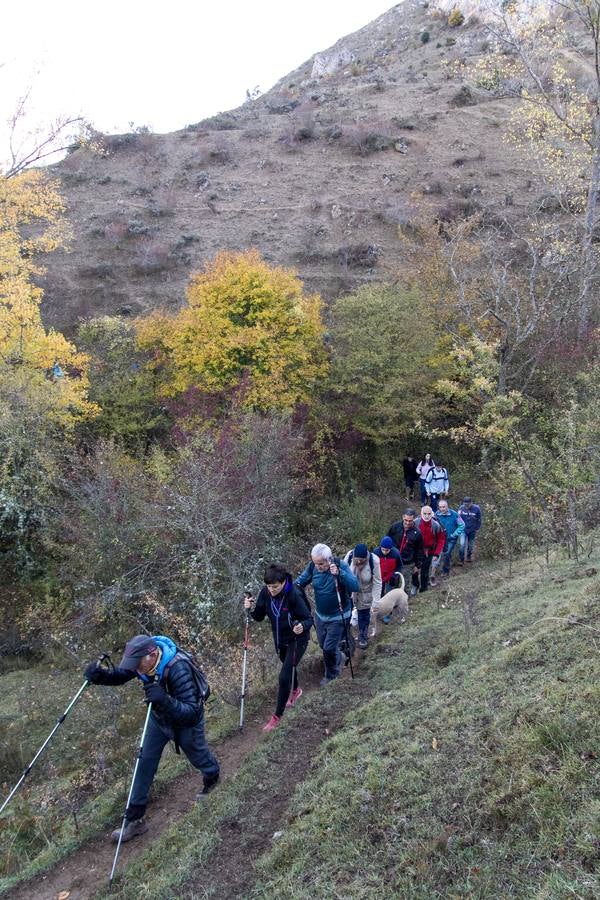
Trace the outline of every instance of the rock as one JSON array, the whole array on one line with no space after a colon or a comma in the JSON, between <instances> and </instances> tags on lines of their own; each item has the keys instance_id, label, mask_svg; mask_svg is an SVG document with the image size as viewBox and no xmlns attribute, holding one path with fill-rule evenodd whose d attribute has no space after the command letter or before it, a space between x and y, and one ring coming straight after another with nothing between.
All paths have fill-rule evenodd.
<instances>
[{"instance_id":1,"label":"rock","mask_svg":"<svg viewBox=\"0 0 600 900\"><path fill-rule=\"evenodd\" d=\"M331 215L332 219L338 219L342 215L342 211L341 207L335 204L334 204L331 209Z\"/></svg>"},{"instance_id":2,"label":"rock","mask_svg":"<svg viewBox=\"0 0 600 900\"><path fill-rule=\"evenodd\" d=\"M345 48L335 51L315 54L311 74L311 78L321 78L321 77L334 74L355 60L355 54Z\"/></svg>"},{"instance_id":3,"label":"rock","mask_svg":"<svg viewBox=\"0 0 600 900\"><path fill-rule=\"evenodd\" d=\"M282 831L276 831L272 836L272 840L274 841L278 840L283 836L284 832Z\"/></svg>"},{"instance_id":4,"label":"rock","mask_svg":"<svg viewBox=\"0 0 600 900\"><path fill-rule=\"evenodd\" d=\"M398 152L404 154L408 152L408 147L405 141L399 140L401 141L397 141L394 145L394 149Z\"/></svg>"}]
</instances>

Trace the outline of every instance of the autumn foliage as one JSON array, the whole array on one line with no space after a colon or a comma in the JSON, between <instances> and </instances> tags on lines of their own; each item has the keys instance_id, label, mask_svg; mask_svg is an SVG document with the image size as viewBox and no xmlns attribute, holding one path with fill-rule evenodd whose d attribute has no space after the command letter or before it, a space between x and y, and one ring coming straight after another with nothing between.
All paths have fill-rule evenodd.
<instances>
[{"instance_id":1,"label":"autumn foliage","mask_svg":"<svg viewBox=\"0 0 600 900\"><path fill-rule=\"evenodd\" d=\"M327 360L324 346L320 296L304 294L301 282L292 271L267 265L256 251L242 253L220 253L204 270L193 277L187 292L187 304L175 315L158 313L138 321L138 336L141 347L151 353L153 365L162 381L162 392L167 397L174 397L193 388L207 395L223 394L244 386L242 400L244 407L260 410L291 410L297 403L309 400L315 387L327 372Z\"/></svg>"}]
</instances>

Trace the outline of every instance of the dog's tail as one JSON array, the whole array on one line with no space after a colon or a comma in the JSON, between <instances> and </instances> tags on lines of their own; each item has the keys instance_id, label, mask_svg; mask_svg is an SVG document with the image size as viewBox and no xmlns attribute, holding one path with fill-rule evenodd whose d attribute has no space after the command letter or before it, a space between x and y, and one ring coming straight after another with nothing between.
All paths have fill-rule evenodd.
<instances>
[{"instance_id":1,"label":"dog's tail","mask_svg":"<svg viewBox=\"0 0 600 900\"><path fill-rule=\"evenodd\" d=\"M405 590L405 581L404 577L402 573L398 573L399 575L399 585L397 586L403 590Z\"/></svg>"}]
</instances>

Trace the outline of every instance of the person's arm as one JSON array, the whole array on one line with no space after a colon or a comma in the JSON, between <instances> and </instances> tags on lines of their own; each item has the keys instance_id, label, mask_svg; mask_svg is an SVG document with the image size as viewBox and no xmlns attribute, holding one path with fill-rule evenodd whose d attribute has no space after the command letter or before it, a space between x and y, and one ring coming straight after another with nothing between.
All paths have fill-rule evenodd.
<instances>
[{"instance_id":1,"label":"person's arm","mask_svg":"<svg viewBox=\"0 0 600 900\"><path fill-rule=\"evenodd\" d=\"M420 531L421 530L417 530L417 537L414 544L414 565L420 568L422 564L424 556L424 543L422 535Z\"/></svg>"},{"instance_id":2,"label":"person's arm","mask_svg":"<svg viewBox=\"0 0 600 900\"><path fill-rule=\"evenodd\" d=\"M339 577L341 581L345 586L348 591L355 592L360 592L360 584L357 577L352 573L347 563L340 561L339 573Z\"/></svg>"},{"instance_id":3,"label":"person's arm","mask_svg":"<svg viewBox=\"0 0 600 900\"><path fill-rule=\"evenodd\" d=\"M465 524L461 517L457 515L456 526L454 530L451 535L452 538L460 536L465 530Z\"/></svg>"},{"instance_id":4,"label":"person's arm","mask_svg":"<svg viewBox=\"0 0 600 900\"><path fill-rule=\"evenodd\" d=\"M481 510L479 506L476 506L476 515L475 530L477 531L481 528L482 522L482 515Z\"/></svg>"},{"instance_id":5,"label":"person's arm","mask_svg":"<svg viewBox=\"0 0 600 900\"><path fill-rule=\"evenodd\" d=\"M372 579L372 602L375 602L379 600L381 596L382 585L381 566L380 560L378 556L372 553L373 568Z\"/></svg>"},{"instance_id":6,"label":"person's arm","mask_svg":"<svg viewBox=\"0 0 600 900\"><path fill-rule=\"evenodd\" d=\"M131 670L119 669L118 667L110 668L104 666L97 662L92 662L85 669L84 676L90 683L99 685L110 686L117 686L126 683L136 677L136 672Z\"/></svg>"},{"instance_id":7,"label":"person's arm","mask_svg":"<svg viewBox=\"0 0 600 900\"><path fill-rule=\"evenodd\" d=\"M434 549L433 556L438 557L440 556L444 549L445 541L445 532L443 528L439 524L438 530L436 536L436 541Z\"/></svg>"},{"instance_id":8,"label":"person's arm","mask_svg":"<svg viewBox=\"0 0 600 900\"><path fill-rule=\"evenodd\" d=\"M191 727L197 723L202 704L198 696L198 688L189 663L184 660L179 660L170 668L166 679L169 692L168 694L161 683L153 682L145 686L146 696L160 712L166 713L173 725L181 727Z\"/></svg>"},{"instance_id":9,"label":"person's arm","mask_svg":"<svg viewBox=\"0 0 600 900\"><path fill-rule=\"evenodd\" d=\"M448 494L449 492L450 483L449 480L448 472L445 468L445 476L443 484L443 493Z\"/></svg>"},{"instance_id":10,"label":"person's arm","mask_svg":"<svg viewBox=\"0 0 600 900\"><path fill-rule=\"evenodd\" d=\"M266 602L267 598L266 596L268 592L266 588L262 588L258 595L256 602L250 613L251 617L256 621L260 622L264 619L267 612Z\"/></svg>"},{"instance_id":11,"label":"person's arm","mask_svg":"<svg viewBox=\"0 0 600 900\"><path fill-rule=\"evenodd\" d=\"M294 587L292 593L290 605L293 619L298 622L303 626L303 633L307 633L314 623L310 609L300 590Z\"/></svg>"},{"instance_id":12,"label":"person's arm","mask_svg":"<svg viewBox=\"0 0 600 900\"><path fill-rule=\"evenodd\" d=\"M417 476L422 477L422 464L423 463L419 462L416 467Z\"/></svg>"},{"instance_id":13,"label":"person's arm","mask_svg":"<svg viewBox=\"0 0 600 900\"><path fill-rule=\"evenodd\" d=\"M295 579L295 583L303 587L309 584L312 580L314 568L310 561L309 563L301 574Z\"/></svg>"}]
</instances>

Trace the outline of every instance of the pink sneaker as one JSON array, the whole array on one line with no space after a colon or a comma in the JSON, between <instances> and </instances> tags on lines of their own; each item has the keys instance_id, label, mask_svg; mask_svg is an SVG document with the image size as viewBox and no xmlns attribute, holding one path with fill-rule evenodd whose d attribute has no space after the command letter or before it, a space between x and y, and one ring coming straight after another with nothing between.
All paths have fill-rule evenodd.
<instances>
[{"instance_id":1,"label":"pink sneaker","mask_svg":"<svg viewBox=\"0 0 600 900\"><path fill-rule=\"evenodd\" d=\"M293 691L290 696L286 704L286 708L292 708L302 695L303 690L299 687Z\"/></svg>"},{"instance_id":2,"label":"pink sneaker","mask_svg":"<svg viewBox=\"0 0 600 900\"><path fill-rule=\"evenodd\" d=\"M268 732L272 730L277 727L282 718L274 714L266 724L263 728L263 732Z\"/></svg>"}]
</instances>

